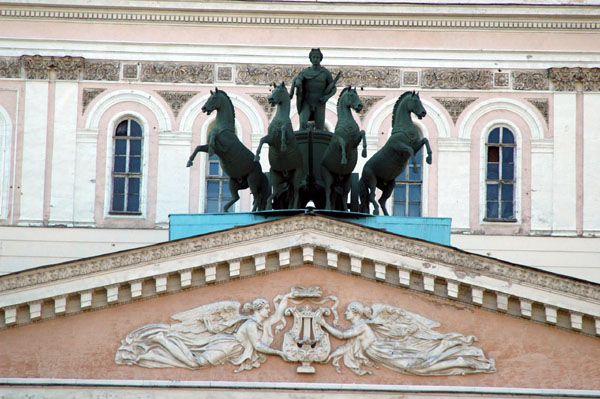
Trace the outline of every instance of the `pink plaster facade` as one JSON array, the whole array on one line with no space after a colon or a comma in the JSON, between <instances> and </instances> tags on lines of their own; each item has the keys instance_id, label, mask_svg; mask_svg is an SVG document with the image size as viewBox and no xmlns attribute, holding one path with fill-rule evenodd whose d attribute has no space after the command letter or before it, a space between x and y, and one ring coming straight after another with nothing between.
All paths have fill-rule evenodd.
<instances>
[{"instance_id":1,"label":"pink plaster facade","mask_svg":"<svg viewBox=\"0 0 600 399\"><path fill-rule=\"evenodd\" d=\"M211 119L198 110L215 85L232 95L241 139L253 152L269 123L270 113L256 98L267 95L274 79L292 83L286 68L307 66L309 48L322 47L327 68L345 68L349 83L361 87L360 96L376 98L369 109L356 120L368 132L370 156L386 142L391 126L391 103L406 90L418 90L429 114L419 125L432 144L434 164L425 168L422 215L453 218L454 233L495 236L598 236L600 219L596 211L600 191L592 183L600 173L600 168L590 155L600 148L593 109L600 101L598 30L600 16L594 2L557 2L550 6L529 3L524 5L460 4L385 2L380 4L337 2L324 3L279 2L188 4L171 11L168 2L119 7L92 2L84 7L64 3L64 8L32 3L26 6L10 2L1 17L0 35L6 44L0 51L0 114L11 128L2 144L1 226L73 226L132 229L165 229L169 213L204 212L206 161L201 155L192 169L185 168L185 158L205 137ZM144 146L141 215L109 215L112 132L117 121L132 117L144 126ZM517 138L516 223L484 222L485 134L495 126L510 126ZM208 77L189 82L180 76L143 71L160 64L171 66L208 66ZM61 78L61 61L69 57L84 57L74 74ZM461 83L441 75L464 72L489 76L478 86L475 74ZM465 108L449 109L438 100L473 100ZM176 105L158 92L194 94ZM336 125L335 96L327 110L327 126ZM252 198L244 191L237 211L250 211ZM26 56L41 55L41 65L26 65ZM99 64L108 69L91 75L86 66ZM137 73L130 77L124 72L127 66L137 66ZM64 112L77 113L72 122L64 122ZM55 193L60 190L73 192L71 200ZM65 92L61 83L72 83L77 89ZM275 64L285 71L265 72ZM292 103L292 120L296 127L298 119ZM46 113L27 113L33 106ZM88 97L90 89L100 91L95 97ZM55 166L67 155L66 165ZM354 171L360 174L363 159ZM219 77L219 70L231 72Z\"/></svg>"},{"instance_id":2,"label":"pink plaster facade","mask_svg":"<svg viewBox=\"0 0 600 399\"><path fill-rule=\"evenodd\" d=\"M358 277L306 266L220 284L194 288L181 292L108 307L7 329L0 332L0 373L1 377L125 380L167 380L283 382L316 383L469 386L599 390L600 382L596 377L600 372L600 348L597 338L479 308L362 279ZM194 371L178 368L153 369L115 364L114 355L122 339L133 329L149 323L172 323L170 315L208 303L224 300L250 301L258 296L272 299L275 295L287 292L293 285L310 286L318 282L324 294L338 296L341 329L350 327L342 314L349 302L359 299L363 304L385 303L400 307L440 322L438 331L477 335L479 341L475 344L484 350L486 356L495 358L497 373L460 376L417 376L400 374L382 367L372 370L374 374L358 377L342 365L342 374L337 374L332 364L315 364L316 372L312 374L296 374L297 364L283 362L278 356L271 356L257 369L234 373L235 367L229 364ZM280 333L272 346L280 348L282 337ZM332 337L332 349L343 343Z\"/></svg>"}]
</instances>

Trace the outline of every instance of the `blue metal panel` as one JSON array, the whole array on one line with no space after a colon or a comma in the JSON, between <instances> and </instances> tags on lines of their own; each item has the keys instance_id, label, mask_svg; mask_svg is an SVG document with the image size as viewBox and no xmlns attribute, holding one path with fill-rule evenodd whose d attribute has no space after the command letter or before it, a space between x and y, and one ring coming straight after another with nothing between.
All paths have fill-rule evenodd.
<instances>
[{"instance_id":1,"label":"blue metal panel","mask_svg":"<svg viewBox=\"0 0 600 399\"><path fill-rule=\"evenodd\" d=\"M336 218L361 225L387 231L391 233L407 236L450 246L450 238L451 218L415 217L391 216L375 216L361 213L315 210L278 210L248 213L223 213L201 214L170 214L169 240L174 240L228 229L292 216L308 212Z\"/></svg>"}]
</instances>

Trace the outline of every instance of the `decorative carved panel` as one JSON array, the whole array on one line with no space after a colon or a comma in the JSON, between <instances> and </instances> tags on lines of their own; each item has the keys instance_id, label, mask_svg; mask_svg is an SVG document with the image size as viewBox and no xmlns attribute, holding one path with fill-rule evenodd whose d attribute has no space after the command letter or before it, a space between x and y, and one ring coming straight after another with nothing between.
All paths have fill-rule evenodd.
<instances>
[{"instance_id":1,"label":"decorative carved panel","mask_svg":"<svg viewBox=\"0 0 600 399\"><path fill-rule=\"evenodd\" d=\"M138 77L138 71L139 69L137 64L124 64L122 74L124 79L137 79Z\"/></svg>"},{"instance_id":2,"label":"decorative carved panel","mask_svg":"<svg viewBox=\"0 0 600 399\"><path fill-rule=\"evenodd\" d=\"M350 85L358 87L395 88L400 87L401 77L401 70L396 68L350 68L328 67L334 77L338 72L342 72L342 77L338 82L338 86L346 86ZM237 69L236 83L247 85L270 85L274 83L286 82L289 86L293 80L304 67L294 66L271 66L248 64L250 65L241 65Z\"/></svg>"},{"instance_id":3,"label":"decorative carved panel","mask_svg":"<svg viewBox=\"0 0 600 399\"><path fill-rule=\"evenodd\" d=\"M478 98L437 98L436 96L435 100L442 104L449 113L455 125L463 110Z\"/></svg>"},{"instance_id":4,"label":"decorative carved panel","mask_svg":"<svg viewBox=\"0 0 600 399\"><path fill-rule=\"evenodd\" d=\"M408 71L403 73L403 85L408 86L417 86L418 84L419 73L415 71Z\"/></svg>"},{"instance_id":5,"label":"decorative carved panel","mask_svg":"<svg viewBox=\"0 0 600 399\"><path fill-rule=\"evenodd\" d=\"M505 87L509 87L509 74L505 72L495 72L494 75L494 86L503 88Z\"/></svg>"},{"instance_id":6,"label":"decorative carved panel","mask_svg":"<svg viewBox=\"0 0 600 399\"><path fill-rule=\"evenodd\" d=\"M333 76L336 76L338 72L342 72L342 76L337 86L371 87L378 88L397 88L401 86L401 70L397 68L343 68L331 67L330 69Z\"/></svg>"},{"instance_id":7,"label":"decorative carved panel","mask_svg":"<svg viewBox=\"0 0 600 399\"><path fill-rule=\"evenodd\" d=\"M294 78L304 67L288 66L273 66L263 65L248 64L237 67L237 75L235 79L236 83L246 85L268 86L277 83L285 82L288 87L291 86L291 83Z\"/></svg>"},{"instance_id":8,"label":"decorative carved panel","mask_svg":"<svg viewBox=\"0 0 600 399\"><path fill-rule=\"evenodd\" d=\"M551 68L549 71L549 77L552 82L554 86L554 91L575 91L577 81L582 81L583 77L583 72L582 68L569 68L566 67L562 68Z\"/></svg>"},{"instance_id":9,"label":"decorative carved panel","mask_svg":"<svg viewBox=\"0 0 600 399\"><path fill-rule=\"evenodd\" d=\"M211 64L190 64L168 63L144 63L142 66L142 75L141 80L145 82L185 83L210 83L214 82L214 66Z\"/></svg>"},{"instance_id":10,"label":"decorative carved panel","mask_svg":"<svg viewBox=\"0 0 600 399\"><path fill-rule=\"evenodd\" d=\"M273 115L276 110L276 107L270 105L267 100L269 96L268 94L250 94L250 95L263 109L267 116L267 120L271 120L271 119Z\"/></svg>"},{"instance_id":11,"label":"decorative carved panel","mask_svg":"<svg viewBox=\"0 0 600 399\"><path fill-rule=\"evenodd\" d=\"M195 96L199 92L193 92L171 91L157 91L157 93L161 95L169 105L173 111L176 118L179 112L190 99Z\"/></svg>"},{"instance_id":12,"label":"decorative carved panel","mask_svg":"<svg viewBox=\"0 0 600 399\"><path fill-rule=\"evenodd\" d=\"M85 109L86 111L88 105L101 93L105 91L107 89L93 88L86 88L83 90L82 107L82 114L85 113Z\"/></svg>"},{"instance_id":13,"label":"decorative carved panel","mask_svg":"<svg viewBox=\"0 0 600 399\"><path fill-rule=\"evenodd\" d=\"M80 73L84 64L84 58L67 56L63 57L45 56L36 55L34 56L24 56L22 57L27 79L48 79L50 75L49 73L51 69L55 71L57 80L80 80Z\"/></svg>"},{"instance_id":14,"label":"decorative carved panel","mask_svg":"<svg viewBox=\"0 0 600 399\"><path fill-rule=\"evenodd\" d=\"M549 118L548 111L549 107L547 99L542 99L528 98L526 100L535 106L540 112L543 116L547 124L549 123Z\"/></svg>"},{"instance_id":15,"label":"decorative carved panel","mask_svg":"<svg viewBox=\"0 0 600 399\"><path fill-rule=\"evenodd\" d=\"M512 71L513 90L549 90L549 82L548 75L547 71Z\"/></svg>"},{"instance_id":16,"label":"decorative carved panel","mask_svg":"<svg viewBox=\"0 0 600 399\"><path fill-rule=\"evenodd\" d=\"M0 58L0 78L21 78L21 70L22 64L21 59L17 58L8 57L6 58Z\"/></svg>"},{"instance_id":17,"label":"decorative carved panel","mask_svg":"<svg viewBox=\"0 0 600 399\"><path fill-rule=\"evenodd\" d=\"M233 68L229 66L218 66L217 69L217 80L222 81L232 81L233 77Z\"/></svg>"},{"instance_id":18,"label":"decorative carved panel","mask_svg":"<svg viewBox=\"0 0 600 399\"><path fill-rule=\"evenodd\" d=\"M583 91L600 91L600 68L584 68L583 71Z\"/></svg>"},{"instance_id":19,"label":"decorative carved panel","mask_svg":"<svg viewBox=\"0 0 600 399\"><path fill-rule=\"evenodd\" d=\"M486 70L466 69L427 69L422 72L421 83L421 87L426 88L453 89L491 89L493 76L491 71Z\"/></svg>"},{"instance_id":20,"label":"decorative carved panel","mask_svg":"<svg viewBox=\"0 0 600 399\"><path fill-rule=\"evenodd\" d=\"M119 81L119 70L120 64L116 61L88 61L86 60L84 65L83 76L83 80L108 81Z\"/></svg>"},{"instance_id":21,"label":"decorative carved panel","mask_svg":"<svg viewBox=\"0 0 600 399\"><path fill-rule=\"evenodd\" d=\"M51 63L51 57L45 57L38 55L32 56L24 56L22 57L25 70L25 74L27 79L49 79L49 71Z\"/></svg>"}]
</instances>

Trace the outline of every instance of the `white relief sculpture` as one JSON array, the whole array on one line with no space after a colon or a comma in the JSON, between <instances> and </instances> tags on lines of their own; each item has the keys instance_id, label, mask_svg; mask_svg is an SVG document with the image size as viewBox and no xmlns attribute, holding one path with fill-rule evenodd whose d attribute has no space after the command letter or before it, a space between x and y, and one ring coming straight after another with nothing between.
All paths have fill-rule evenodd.
<instances>
[{"instance_id":1,"label":"white relief sculpture","mask_svg":"<svg viewBox=\"0 0 600 399\"><path fill-rule=\"evenodd\" d=\"M339 360L343 359L344 365L358 375L370 374L373 372L362 369L361 366L371 366L376 368L380 364L392 370L405 374L428 375L460 375L483 372L488 373L496 371L493 358L486 358L481 349L471 344L478 339L473 335L467 336L457 333L440 333L432 330L440 325L439 323L403 309L384 304L374 304L372 309L358 302L350 302L344 316L353 324L349 330L342 331L330 325L323 319L317 321L336 338L348 340L345 344L337 348L328 356L327 363L331 360L337 371L341 373Z\"/></svg>"},{"instance_id":2,"label":"white relief sculpture","mask_svg":"<svg viewBox=\"0 0 600 399\"><path fill-rule=\"evenodd\" d=\"M282 296L278 296L274 298L275 314L269 315L270 309L268 301L262 298L258 298L243 306L243 312L252 312L252 316L241 316L240 311L240 303L236 301L224 301L205 305L171 316L180 323L170 325L160 324L145 325L128 334L117 351L115 358L116 364L133 364L149 368L172 367L180 367L195 369L218 365L228 362L238 366L237 372L258 367L266 360L265 354L274 354L285 358L284 352L270 347L273 340L272 327L283 319L283 311L292 292Z\"/></svg>"},{"instance_id":3,"label":"white relief sculpture","mask_svg":"<svg viewBox=\"0 0 600 399\"><path fill-rule=\"evenodd\" d=\"M343 359L344 365L358 375L372 374L360 367L369 366L376 368L380 365L401 373L423 375L453 375L496 371L493 358L486 358L481 349L472 345L476 337L453 333L440 333L433 330L439 323L403 309L384 304L375 304L370 308L358 302L350 302L345 313L346 319L352 323L352 327L344 331L337 328L337 297L331 295L323 298L320 287L292 287L289 293L273 298L274 312L270 313L269 301L260 297L242 307L238 301L224 301L204 305L172 316L178 322L173 324L149 324L133 330L122 342L115 356L116 363L134 365L151 368L174 367L197 369L219 365L228 362L238 366L236 372L257 368L266 361L266 354L277 355L288 362L300 362L297 373L314 373L315 369L310 363L331 363L341 372L339 361ZM288 325L284 316L294 316L293 326L284 333L282 350L273 347L274 333L279 333ZM332 352L328 333L347 342ZM332 315L333 319L331 325L324 319Z\"/></svg>"}]
</instances>

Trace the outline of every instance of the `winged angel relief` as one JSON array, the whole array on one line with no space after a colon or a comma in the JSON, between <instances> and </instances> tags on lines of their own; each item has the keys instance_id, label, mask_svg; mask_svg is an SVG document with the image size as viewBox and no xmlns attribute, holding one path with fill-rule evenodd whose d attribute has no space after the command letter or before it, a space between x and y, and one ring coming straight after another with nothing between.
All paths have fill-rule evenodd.
<instances>
[{"instance_id":1,"label":"winged angel relief","mask_svg":"<svg viewBox=\"0 0 600 399\"><path fill-rule=\"evenodd\" d=\"M371 308L359 302L350 302L344 316L353 325L347 330L338 329L337 296L322 297L321 287L292 287L289 293L273 298L274 312L266 299L258 298L242 306L238 301L222 301L201 306L172 316L177 324L149 324L131 331L123 341L116 354L116 363L153 368L164 367L179 367L197 369L219 365L228 362L238 366L236 372L256 368L266 361L266 355L277 355L286 361L302 363L296 370L300 373L315 373L312 363L331 363L341 373L340 361L358 376L372 372L362 368L383 366L400 373L422 375L448 375L496 372L493 359L487 358L481 349L472 345L476 338L458 333L440 333L433 330L439 323L403 309L385 304L374 304ZM281 332L287 325L286 316L293 316L293 326L284 333L282 349L273 348L274 334ZM346 342L332 351L328 334ZM331 324L326 320L331 317Z\"/></svg>"}]
</instances>

